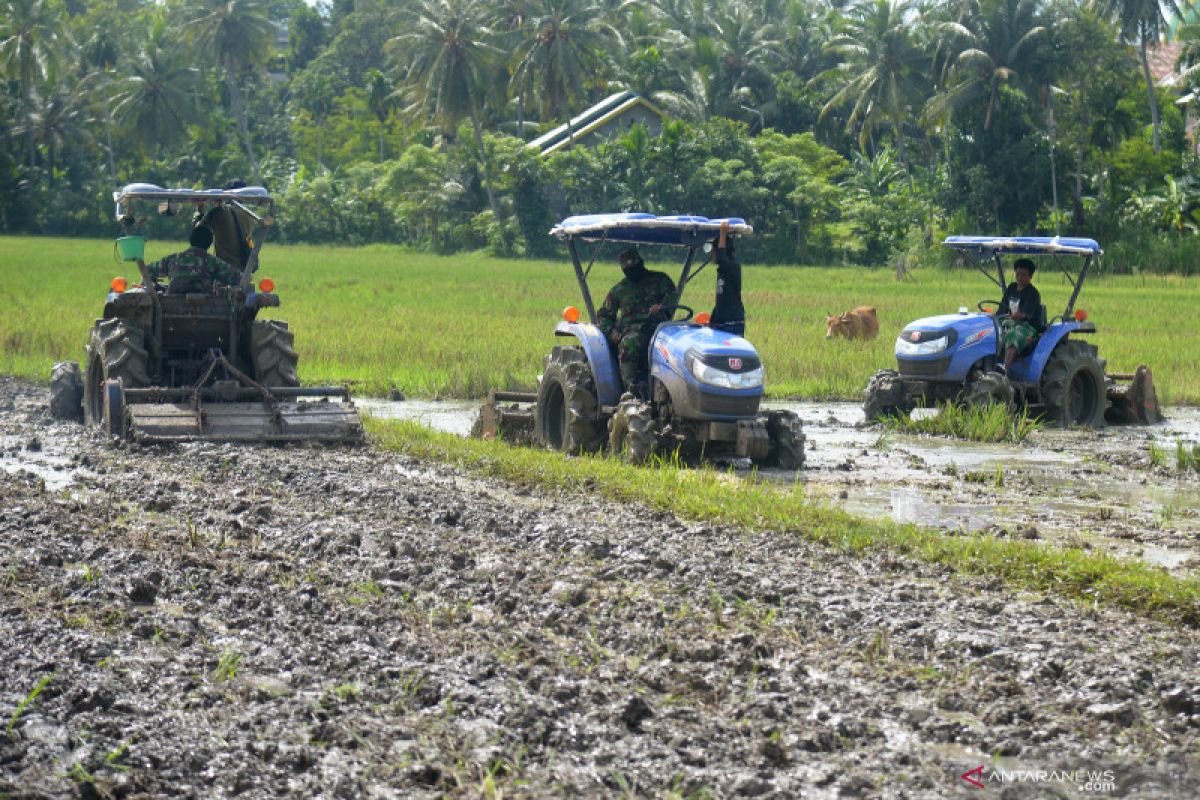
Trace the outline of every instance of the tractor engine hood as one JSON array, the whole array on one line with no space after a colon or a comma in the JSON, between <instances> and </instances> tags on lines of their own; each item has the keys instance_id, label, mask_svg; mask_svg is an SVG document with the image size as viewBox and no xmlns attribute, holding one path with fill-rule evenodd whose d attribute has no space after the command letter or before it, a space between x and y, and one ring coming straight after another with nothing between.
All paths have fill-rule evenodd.
<instances>
[{"instance_id":1,"label":"tractor engine hood","mask_svg":"<svg viewBox=\"0 0 1200 800\"><path fill-rule=\"evenodd\" d=\"M990 316L980 313L941 315L916 320L907 325L897 338L895 344L895 354L898 359L930 356L945 353L983 341L994 334L994 322Z\"/></svg>"},{"instance_id":2,"label":"tractor engine hood","mask_svg":"<svg viewBox=\"0 0 1200 800\"><path fill-rule=\"evenodd\" d=\"M651 375L661 382L671 398L677 416L690 420L754 418L764 391L764 374L761 359L752 344L743 338L704 326L693 324L667 324L660 327L655 336L651 354Z\"/></svg>"}]
</instances>

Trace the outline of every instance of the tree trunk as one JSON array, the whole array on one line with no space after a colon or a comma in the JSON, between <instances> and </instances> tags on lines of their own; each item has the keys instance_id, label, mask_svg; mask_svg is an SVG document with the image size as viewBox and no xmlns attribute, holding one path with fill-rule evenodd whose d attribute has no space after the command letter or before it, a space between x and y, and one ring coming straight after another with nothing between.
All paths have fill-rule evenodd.
<instances>
[{"instance_id":1,"label":"tree trunk","mask_svg":"<svg viewBox=\"0 0 1200 800\"><path fill-rule=\"evenodd\" d=\"M236 117L246 153L256 185L261 183L261 177L250 137L245 109L239 88L236 81L234 68L232 64L226 63L226 81L231 103Z\"/></svg>"},{"instance_id":2,"label":"tree trunk","mask_svg":"<svg viewBox=\"0 0 1200 800\"><path fill-rule=\"evenodd\" d=\"M910 193L913 191L914 187L904 139L899 122L894 122L893 127L897 142L898 152L901 162L905 170L908 186Z\"/></svg>"},{"instance_id":3,"label":"tree trunk","mask_svg":"<svg viewBox=\"0 0 1200 800\"><path fill-rule=\"evenodd\" d=\"M113 151L112 136L112 122L109 93L109 87L106 81L104 88L104 105L107 159L111 187L116 188L115 163Z\"/></svg>"},{"instance_id":4,"label":"tree trunk","mask_svg":"<svg viewBox=\"0 0 1200 800\"><path fill-rule=\"evenodd\" d=\"M1073 192L1073 225L1076 231L1082 231L1084 226L1084 212L1082 200L1083 178L1084 145L1081 140L1077 148L1075 176Z\"/></svg>"},{"instance_id":5,"label":"tree trunk","mask_svg":"<svg viewBox=\"0 0 1200 800\"><path fill-rule=\"evenodd\" d=\"M474 130L478 154L483 175L490 208L498 225L500 221L500 216L493 192L489 168L485 156L481 127L473 105L472 104L471 119Z\"/></svg>"},{"instance_id":6,"label":"tree trunk","mask_svg":"<svg viewBox=\"0 0 1200 800\"><path fill-rule=\"evenodd\" d=\"M1152 122L1152 136L1153 148L1156 155L1160 153L1160 119L1158 106L1154 88L1153 80L1148 60L1148 54L1145 29L1143 26L1140 41L1140 48L1144 77L1146 84L1150 106Z\"/></svg>"}]
</instances>

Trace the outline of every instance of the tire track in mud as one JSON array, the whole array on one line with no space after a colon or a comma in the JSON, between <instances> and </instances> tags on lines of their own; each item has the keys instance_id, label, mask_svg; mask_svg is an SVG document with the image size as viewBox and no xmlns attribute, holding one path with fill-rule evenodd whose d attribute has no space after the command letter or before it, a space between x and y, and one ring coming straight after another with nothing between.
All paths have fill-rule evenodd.
<instances>
[{"instance_id":1,"label":"tire track in mud","mask_svg":"<svg viewBox=\"0 0 1200 800\"><path fill-rule=\"evenodd\" d=\"M978 766L1004 796L1095 796L1080 783L1019 781L1023 771L1111 770L1114 796L1186 797L1200 776L1200 686L1197 632L1010 589L999 581L954 579L946 570L879 555L854 558L790 537L681 522L668 515L572 495L546 496L366 448L114 448L79 428L48 422L43 388L0 379L0 428L9 461L48 464L44 473L14 473L0 488L0 635L9 643L0 694L0 715L14 724L0 731L0 792L24 796L474 796L493 786L522 797L713 792L716 796L939 797L975 790L959 776ZM42 693L21 707L31 690L49 675Z\"/></svg>"}]
</instances>

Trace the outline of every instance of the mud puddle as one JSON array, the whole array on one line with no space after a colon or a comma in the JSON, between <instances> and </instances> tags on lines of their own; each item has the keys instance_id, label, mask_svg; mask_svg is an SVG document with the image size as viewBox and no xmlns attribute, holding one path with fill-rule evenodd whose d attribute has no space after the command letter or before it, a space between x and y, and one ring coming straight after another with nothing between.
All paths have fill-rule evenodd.
<instances>
[{"instance_id":1,"label":"mud puddle","mask_svg":"<svg viewBox=\"0 0 1200 800\"><path fill-rule=\"evenodd\" d=\"M1200 408L1168 408L1169 420L1160 426L1112 428L1096 431L1048 429L1036 432L1022 445L992 444L893 434L878 426L864 426L860 405L846 402L768 402L767 407L794 411L802 418L808 440L807 465L800 478L813 499L864 517L886 518L945 530L1049 541L1060 545L1105 551L1124 558L1139 558L1179 574L1200 570L1200 478L1151 464L1151 444L1163 450L1173 462L1175 441L1200 442ZM442 431L468 436L478 408L477 401L392 401L356 399L364 413L383 418L413 420ZM794 472L761 472L765 479L795 482Z\"/></svg>"}]
</instances>

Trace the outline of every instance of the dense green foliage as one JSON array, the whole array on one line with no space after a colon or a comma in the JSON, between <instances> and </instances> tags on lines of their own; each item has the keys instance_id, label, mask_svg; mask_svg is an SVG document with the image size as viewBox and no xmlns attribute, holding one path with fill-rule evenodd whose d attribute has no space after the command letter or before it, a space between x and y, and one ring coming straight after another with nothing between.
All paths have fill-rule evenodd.
<instances>
[{"instance_id":1,"label":"dense green foliage","mask_svg":"<svg viewBox=\"0 0 1200 800\"><path fill-rule=\"evenodd\" d=\"M478 0L340 0L314 8L298 0L0 0L0 117L11 134L0 148L0 231L110 235L112 188L137 180L172 186L219 185L235 177L267 185L282 201L278 236L293 242L396 242L441 253L486 247L498 255L545 255L548 226L567 213L616 209L745 216L760 233L744 252L756 261L911 265L943 233L1055 233L1095 236L1110 247L1110 268L1189 272L1200 269L1200 179L1176 94L1145 82L1147 52L1167 33L1182 40L1184 79L1200 85L1200 35L1185 2L1037 0L861 0L848 4L826 0L660 0L644 3L556 0L485 3ZM621 88L636 91L672 115L660 136L638 126L597 147L576 146L544 159L524 143Z\"/></svg>"},{"instance_id":2,"label":"dense green foliage","mask_svg":"<svg viewBox=\"0 0 1200 800\"><path fill-rule=\"evenodd\" d=\"M393 387L412 397L480 397L490 389L534 390L544 355L557 343L553 330L565 305L580 305L579 292L561 245L553 260L496 258L482 254L433 255L382 244L353 248L272 244L264 250L259 276L275 280L282 305L268 314L288 321L295 332L301 380L308 384L351 382L357 393L386 395ZM744 272L749 336L764 357L768 394L777 397L860 399L868 378L879 368L894 367L894 336L911 320L968 306L997 293L989 282L972 269L922 269L898 283L889 269L750 266ZM0 237L0 372L47 381L53 361L79 358L113 275L133 278L129 265L114 262L112 241L32 237ZM1112 372L1132 372L1141 362L1152 366L1161 399L1167 404L1200 402L1200 349L1180 345L1178 322L1191 319L1200 276L1099 276L1089 278L1079 300L1099 329L1093 338ZM825 340L826 316L863 304L877 306L881 333L874 341ZM1053 310L1064 306L1072 289L1052 264L1045 264L1035 277L1045 303ZM682 300L704 311L713 301L714 277L710 266L690 284ZM603 291L620 277L611 245L593 269L592 288ZM679 253L646 248L649 265L677 274ZM146 257L156 259L178 248L178 238L149 241ZM176 230L183 230L187 220L176 217Z\"/></svg>"}]
</instances>

